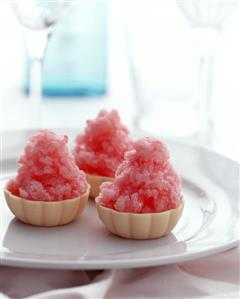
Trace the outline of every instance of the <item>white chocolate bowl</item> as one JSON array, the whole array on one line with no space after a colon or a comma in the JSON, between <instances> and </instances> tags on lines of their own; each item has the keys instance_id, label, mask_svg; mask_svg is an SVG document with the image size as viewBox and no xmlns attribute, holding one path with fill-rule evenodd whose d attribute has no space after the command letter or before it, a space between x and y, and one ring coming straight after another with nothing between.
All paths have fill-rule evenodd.
<instances>
[{"instance_id":1,"label":"white chocolate bowl","mask_svg":"<svg viewBox=\"0 0 240 299\"><path fill-rule=\"evenodd\" d=\"M83 211L87 203L89 195L90 189L89 185L85 193L78 197L71 199L56 201L40 201L28 200L14 195L6 189L4 189L5 198L9 208L16 218L25 223L30 224L36 226L42 226L49 227L63 225L71 222L77 219Z\"/></svg>"},{"instance_id":2,"label":"white chocolate bowl","mask_svg":"<svg viewBox=\"0 0 240 299\"><path fill-rule=\"evenodd\" d=\"M94 198L98 196L100 189L101 184L104 182L112 181L113 179L114 178L104 176L100 176L88 174L86 174L86 179L88 183L91 187L90 192L90 197Z\"/></svg>"},{"instance_id":3,"label":"white chocolate bowl","mask_svg":"<svg viewBox=\"0 0 240 299\"><path fill-rule=\"evenodd\" d=\"M170 210L159 213L144 213L140 214L136 213L120 212L103 206L96 202L96 204L98 215L100 219L108 230L112 233L118 236L129 239L147 240L148 239L156 239L164 236L171 232L181 217L184 205L183 203L175 209Z\"/></svg>"}]
</instances>

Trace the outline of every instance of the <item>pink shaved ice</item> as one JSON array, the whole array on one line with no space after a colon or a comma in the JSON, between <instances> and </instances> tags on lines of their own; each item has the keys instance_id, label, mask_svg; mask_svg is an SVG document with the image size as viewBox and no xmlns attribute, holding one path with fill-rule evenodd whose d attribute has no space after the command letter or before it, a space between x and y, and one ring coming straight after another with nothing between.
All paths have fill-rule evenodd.
<instances>
[{"instance_id":1,"label":"pink shaved ice","mask_svg":"<svg viewBox=\"0 0 240 299\"><path fill-rule=\"evenodd\" d=\"M7 188L11 193L25 199L40 201L54 201L70 199L77 197L86 192L87 188L86 178L84 172L78 169L73 156L67 147L68 137L66 136L59 136L48 130L42 130L34 136L31 137L25 148L24 153L18 161L19 165L17 176L9 181Z\"/></svg>"},{"instance_id":2,"label":"pink shaved ice","mask_svg":"<svg viewBox=\"0 0 240 299\"><path fill-rule=\"evenodd\" d=\"M181 184L180 178L171 165L169 159L169 153L165 145L161 142L152 138L146 137L133 143L133 149L125 153L125 157L123 162L118 168L113 182L106 182L101 185L99 195L95 201L104 206L121 212L142 213L157 213L176 208L182 203Z\"/></svg>"},{"instance_id":3,"label":"pink shaved ice","mask_svg":"<svg viewBox=\"0 0 240 299\"><path fill-rule=\"evenodd\" d=\"M87 173L102 176L113 177L117 168L124 158L124 153L129 149L132 144L127 127L122 124L118 113L115 109L109 112L105 110L101 110L96 119L87 121L87 125L83 134L76 137L76 145L73 152L76 160L77 165Z\"/></svg>"}]
</instances>

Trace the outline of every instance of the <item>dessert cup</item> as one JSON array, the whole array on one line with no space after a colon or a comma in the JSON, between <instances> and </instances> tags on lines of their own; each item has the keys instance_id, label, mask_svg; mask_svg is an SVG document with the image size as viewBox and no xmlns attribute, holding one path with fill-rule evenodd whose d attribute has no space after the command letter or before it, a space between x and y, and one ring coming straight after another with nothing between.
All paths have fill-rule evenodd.
<instances>
[{"instance_id":1,"label":"dessert cup","mask_svg":"<svg viewBox=\"0 0 240 299\"><path fill-rule=\"evenodd\" d=\"M90 196L91 198L95 198L99 193L101 184L104 182L111 181L114 179L110 177L100 176L96 175L86 174L86 178L88 183L91 187L90 192Z\"/></svg>"},{"instance_id":2,"label":"dessert cup","mask_svg":"<svg viewBox=\"0 0 240 299\"><path fill-rule=\"evenodd\" d=\"M182 203L175 209L169 210L159 213L139 213L119 212L113 209L108 208L96 203L98 215L100 219L108 230L112 233L118 236L129 239L143 240L152 239L156 239L164 236L171 232L176 225L180 218L183 210L184 204Z\"/></svg>"},{"instance_id":3,"label":"dessert cup","mask_svg":"<svg viewBox=\"0 0 240 299\"><path fill-rule=\"evenodd\" d=\"M10 209L15 216L20 220L25 223L30 224L36 226L42 226L49 227L63 225L71 222L78 218L83 211L85 207L88 200L90 189L89 184L87 190L85 193L78 197L71 199L56 201L40 201L28 200L14 195L9 191L5 188L4 192L6 201Z\"/></svg>"}]
</instances>

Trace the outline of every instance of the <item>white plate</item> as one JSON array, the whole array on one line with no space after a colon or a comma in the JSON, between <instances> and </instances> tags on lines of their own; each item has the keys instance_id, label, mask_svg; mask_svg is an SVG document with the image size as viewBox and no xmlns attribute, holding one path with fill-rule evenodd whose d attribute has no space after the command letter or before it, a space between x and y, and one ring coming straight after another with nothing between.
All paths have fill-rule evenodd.
<instances>
[{"instance_id":1,"label":"white plate","mask_svg":"<svg viewBox=\"0 0 240 299\"><path fill-rule=\"evenodd\" d=\"M6 206L3 194L1 191L1 244L0 251L2 264L16 266L44 268L84 269L121 268L152 266L174 263L198 258L221 252L230 248L237 246L239 237L238 224L239 213L238 196L238 164L231 160L220 155L202 148L178 142L169 141L168 144L174 165L183 178L183 190L185 202L185 206L182 218L172 233L168 236L158 240L138 241L121 239L108 233L98 219L95 210L94 203L90 202L86 210L78 221L65 226L53 228L42 228L26 225L16 220ZM1 189L9 178L16 173L16 157L19 156L25 143L31 132L27 131L7 132L3 134L3 151L2 170L3 182ZM72 141L77 131L66 131Z\"/></svg>"}]
</instances>

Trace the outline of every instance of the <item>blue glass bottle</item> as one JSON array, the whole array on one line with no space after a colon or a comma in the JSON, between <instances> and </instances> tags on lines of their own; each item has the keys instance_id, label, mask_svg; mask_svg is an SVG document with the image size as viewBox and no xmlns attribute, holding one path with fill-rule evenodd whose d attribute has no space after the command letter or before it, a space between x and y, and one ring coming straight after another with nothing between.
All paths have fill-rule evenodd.
<instances>
[{"instance_id":1,"label":"blue glass bottle","mask_svg":"<svg viewBox=\"0 0 240 299\"><path fill-rule=\"evenodd\" d=\"M50 98L53 96L58 97L79 96L96 96L105 95L107 88L107 1L75 1L69 9L66 15L60 21L57 25L50 39L44 60L43 73L43 96ZM27 93L29 89L29 79L28 76L24 86Z\"/></svg>"}]
</instances>

